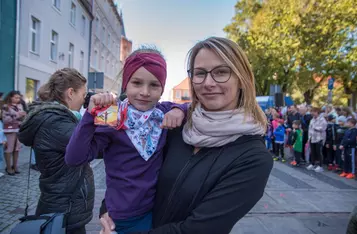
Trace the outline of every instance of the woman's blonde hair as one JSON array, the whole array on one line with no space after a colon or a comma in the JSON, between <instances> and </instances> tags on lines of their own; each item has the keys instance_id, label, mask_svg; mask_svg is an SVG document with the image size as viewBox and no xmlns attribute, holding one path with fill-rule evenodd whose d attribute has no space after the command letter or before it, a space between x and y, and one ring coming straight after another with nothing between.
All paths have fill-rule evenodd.
<instances>
[{"instance_id":1,"label":"woman's blonde hair","mask_svg":"<svg viewBox=\"0 0 357 234\"><path fill-rule=\"evenodd\" d=\"M256 122L260 124L265 128L267 127L267 119L265 114L258 104L256 100L255 79L249 62L247 57L241 48L234 42L225 38L215 37L211 37L203 41L197 43L188 53L187 69L193 71L195 59L201 49L207 49L211 50L224 60L226 64L230 67L238 79L239 100L237 100L237 108L243 108L246 114L250 114ZM189 126L192 126L192 113L199 101L193 87L191 78L190 86L192 101L188 114L188 118L187 119Z\"/></svg>"}]
</instances>

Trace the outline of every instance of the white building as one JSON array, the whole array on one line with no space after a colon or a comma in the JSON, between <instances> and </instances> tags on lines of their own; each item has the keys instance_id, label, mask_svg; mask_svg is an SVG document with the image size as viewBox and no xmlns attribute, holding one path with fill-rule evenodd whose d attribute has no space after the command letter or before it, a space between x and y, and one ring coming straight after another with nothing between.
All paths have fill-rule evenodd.
<instances>
[{"instance_id":1,"label":"white building","mask_svg":"<svg viewBox=\"0 0 357 234\"><path fill-rule=\"evenodd\" d=\"M122 18L118 11L116 6L112 0L94 0L93 12L94 18L92 25L91 53L90 70L92 72L104 72L104 88L96 91L110 91L117 94L120 94L121 81L121 77L119 74L122 68L122 62L120 61L121 47L121 40L124 27Z\"/></svg>"},{"instance_id":2,"label":"white building","mask_svg":"<svg viewBox=\"0 0 357 234\"><path fill-rule=\"evenodd\" d=\"M19 9L18 32L17 42L18 60L15 81L15 88L25 94L27 101L31 101L35 99L38 88L47 81L52 73L61 68L66 67L72 67L81 72L84 76L88 76L89 67L90 35L90 22L93 18L91 11L91 0L17 0Z\"/></svg>"}]
</instances>

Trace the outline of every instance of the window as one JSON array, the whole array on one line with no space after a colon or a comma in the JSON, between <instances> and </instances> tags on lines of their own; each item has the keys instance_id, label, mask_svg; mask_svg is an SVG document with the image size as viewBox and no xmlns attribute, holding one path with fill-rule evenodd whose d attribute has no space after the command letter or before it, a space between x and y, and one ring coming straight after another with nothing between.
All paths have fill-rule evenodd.
<instances>
[{"instance_id":1,"label":"window","mask_svg":"<svg viewBox=\"0 0 357 234\"><path fill-rule=\"evenodd\" d=\"M82 50L80 53L80 68L79 69L81 74L85 73L84 72L84 53Z\"/></svg>"},{"instance_id":2,"label":"window","mask_svg":"<svg viewBox=\"0 0 357 234\"><path fill-rule=\"evenodd\" d=\"M57 8L59 11L60 9L60 1L62 0L53 0L53 6Z\"/></svg>"},{"instance_id":3,"label":"window","mask_svg":"<svg viewBox=\"0 0 357 234\"><path fill-rule=\"evenodd\" d=\"M100 24L99 19L97 16L95 22L97 23L95 24L96 30L96 34L99 35L100 35Z\"/></svg>"},{"instance_id":4,"label":"window","mask_svg":"<svg viewBox=\"0 0 357 234\"><path fill-rule=\"evenodd\" d=\"M109 73L109 68L110 70L109 64L109 60L107 60L106 63L105 69L105 73Z\"/></svg>"},{"instance_id":5,"label":"window","mask_svg":"<svg viewBox=\"0 0 357 234\"><path fill-rule=\"evenodd\" d=\"M50 45L51 45L50 52L50 59L53 61L57 61L57 53L58 49L57 51L58 45L58 33L52 30L51 36L51 40Z\"/></svg>"},{"instance_id":6,"label":"window","mask_svg":"<svg viewBox=\"0 0 357 234\"><path fill-rule=\"evenodd\" d=\"M85 36L83 35L85 35L86 25L86 19L84 15L82 15L82 22L81 31L81 35Z\"/></svg>"},{"instance_id":7,"label":"window","mask_svg":"<svg viewBox=\"0 0 357 234\"><path fill-rule=\"evenodd\" d=\"M71 43L69 43L68 58L68 67L73 68L73 64L74 50L74 45Z\"/></svg>"},{"instance_id":8,"label":"window","mask_svg":"<svg viewBox=\"0 0 357 234\"><path fill-rule=\"evenodd\" d=\"M76 6L72 1L71 5L70 18L70 23L74 25L75 25L76 17Z\"/></svg>"},{"instance_id":9,"label":"window","mask_svg":"<svg viewBox=\"0 0 357 234\"><path fill-rule=\"evenodd\" d=\"M113 73L113 76L115 76L114 63L112 63L111 70L112 75Z\"/></svg>"},{"instance_id":10,"label":"window","mask_svg":"<svg viewBox=\"0 0 357 234\"><path fill-rule=\"evenodd\" d=\"M112 43L112 48L110 49L114 50L115 48L115 40L113 40Z\"/></svg>"},{"instance_id":11,"label":"window","mask_svg":"<svg viewBox=\"0 0 357 234\"><path fill-rule=\"evenodd\" d=\"M105 41L105 32L106 30L104 26L102 29L102 33L101 37L103 44Z\"/></svg>"},{"instance_id":12,"label":"window","mask_svg":"<svg viewBox=\"0 0 357 234\"><path fill-rule=\"evenodd\" d=\"M95 68L99 68L97 67L98 65L98 53L95 49L94 53L93 62L92 60L93 63L93 67Z\"/></svg>"},{"instance_id":13,"label":"window","mask_svg":"<svg viewBox=\"0 0 357 234\"><path fill-rule=\"evenodd\" d=\"M38 89L38 81L30 78L26 78L26 92L25 101L28 102L32 102L36 100L37 96L36 96Z\"/></svg>"},{"instance_id":14,"label":"window","mask_svg":"<svg viewBox=\"0 0 357 234\"><path fill-rule=\"evenodd\" d=\"M39 44L40 34L40 21L36 18L32 16L31 19L31 25L30 29L31 35L31 46L30 51L37 53L39 52L39 48L40 42Z\"/></svg>"},{"instance_id":15,"label":"window","mask_svg":"<svg viewBox=\"0 0 357 234\"><path fill-rule=\"evenodd\" d=\"M176 90L175 93L175 97L178 99L182 98L181 97L181 90Z\"/></svg>"},{"instance_id":16,"label":"window","mask_svg":"<svg viewBox=\"0 0 357 234\"><path fill-rule=\"evenodd\" d=\"M183 93L183 97L187 97L185 98L189 97L189 91L188 90L184 90Z\"/></svg>"},{"instance_id":17,"label":"window","mask_svg":"<svg viewBox=\"0 0 357 234\"><path fill-rule=\"evenodd\" d=\"M111 36L108 32L107 43L108 48L110 48Z\"/></svg>"},{"instance_id":18,"label":"window","mask_svg":"<svg viewBox=\"0 0 357 234\"><path fill-rule=\"evenodd\" d=\"M101 71L104 71L105 66L105 62L103 54L101 57L101 69L100 67Z\"/></svg>"}]
</instances>

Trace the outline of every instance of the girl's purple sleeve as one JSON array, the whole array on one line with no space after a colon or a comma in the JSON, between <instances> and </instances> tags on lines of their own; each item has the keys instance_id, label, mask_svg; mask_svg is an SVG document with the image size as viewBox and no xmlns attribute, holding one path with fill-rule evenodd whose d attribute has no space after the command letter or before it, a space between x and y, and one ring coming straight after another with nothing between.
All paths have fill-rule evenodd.
<instances>
[{"instance_id":1,"label":"girl's purple sleeve","mask_svg":"<svg viewBox=\"0 0 357 234\"><path fill-rule=\"evenodd\" d=\"M180 104L169 102L161 102L158 107L161 110L166 114L166 113L175 108L177 108L183 111L186 117L190 103Z\"/></svg>"},{"instance_id":2,"label":"girl's purple sleeve","mask_svg":"<svg viewBox=\"0 0 357 234\"><path fill-rule=\"evenodd\" d=\"M94 124L94 120L93 116L86 111L82 119L72 135L69 143L66 148L65 160L66 164L72 166L76 166L84 164L94 159L98 154L101 151L107 147L110 141L110 138L107 132L101 130L103 127L98 127Z\"/></svg>"}]
</instances>

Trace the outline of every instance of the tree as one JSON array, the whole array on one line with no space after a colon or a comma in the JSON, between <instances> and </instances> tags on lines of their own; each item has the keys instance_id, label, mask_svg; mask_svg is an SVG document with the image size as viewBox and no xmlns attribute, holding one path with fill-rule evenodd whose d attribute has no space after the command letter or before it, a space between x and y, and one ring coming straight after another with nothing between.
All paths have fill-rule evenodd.
<instances>
[{"instance_id":1,"label":"tree","mask_svg":"<svg viewBox=\"0 0 357 234\"><path fill-rule=\"evenodd\" d=\"M357 16L353 0L271 0L265 1L241 0L235 6L236 14L231 24L224 29L230 38L240 44L247 53L254 70L258 86L266 93L267 84L271 83L274 73L278 78L276 83L281 84L284 92L293 92L297 87L303 95L306 102L311 103L319 87L328 77L333 76L342 80L350 77L356 69L352 61L356 58L356 42L352 40L356 34L356 22ZM343 81L349 84L353 89L351 82ZM322 79L315 80L316 75Z\"/></svg>"}]
</instances>

